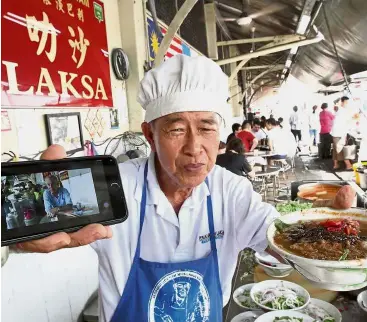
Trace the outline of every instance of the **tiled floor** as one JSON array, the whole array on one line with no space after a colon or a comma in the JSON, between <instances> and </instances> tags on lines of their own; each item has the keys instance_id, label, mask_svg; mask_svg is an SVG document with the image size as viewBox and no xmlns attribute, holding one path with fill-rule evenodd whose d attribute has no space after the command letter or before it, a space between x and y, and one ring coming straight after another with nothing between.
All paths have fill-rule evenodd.
<instances>
[{"instance_id":1,"label":"tiled floor","mask_svg":"<svg viewBox=\"0 0 367 322\"><path fill-rule=\"evenodd\" d=\"M287 180L281 180L282 185L290 185L292 181L313 180L341 180L339 179L350 180L354 177L352 172L342 172L332 173L332 160L319 160L314 156L302 156L297 158L296 159L296 166L293 171L289 171ZM337 306L342 312L343 318L343 322L367 322L367 315L358 306L355 300L355 294L345 293L338 296L337 300L332 303ZM252 283L254 279L253 272L255 264L253 260L253 257L250 251L240 253L236 270L233 279L232 292L241 285ZM243 311L232 299L224 309L223 314L223 322L230 322L232 318ZM272 194L270 194L268 202L273 204Z\"/></svg>"}]
</instances>

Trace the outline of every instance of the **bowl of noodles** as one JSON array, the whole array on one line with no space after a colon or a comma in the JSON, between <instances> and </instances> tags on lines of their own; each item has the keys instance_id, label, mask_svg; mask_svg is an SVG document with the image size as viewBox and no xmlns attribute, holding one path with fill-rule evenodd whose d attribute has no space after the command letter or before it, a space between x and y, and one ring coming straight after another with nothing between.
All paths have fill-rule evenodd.
<instances>
[{"instance_id":1,"label":"bowl of noodles","mask_svg":"<svg viewBox=\"0 0 367 322\"><path fill-rule=\"evenodd\" d=\"M268 228L267 237L270 247L285 258L299 273L314 283L318 283L320 287L331 290L342 291L357 289L367 286L367 211L363 209L353 208L341 211L327 208L313 208L292 213L275 220Z\"/></svg>"},{"instance_id":2,"label":"bowl of noodles","mask_svg":"<svg viewBox=\"0 0 367 322\"><path fill-rule=\"evenodd\" d=\"M304 184L299 186L298 189L297 197L300 201L307 202L313 202L317 200L333 200L340 189L341 189L342 185L337 184L317 183L311 183L309 184Z\"/></svg>"}]
</instances>

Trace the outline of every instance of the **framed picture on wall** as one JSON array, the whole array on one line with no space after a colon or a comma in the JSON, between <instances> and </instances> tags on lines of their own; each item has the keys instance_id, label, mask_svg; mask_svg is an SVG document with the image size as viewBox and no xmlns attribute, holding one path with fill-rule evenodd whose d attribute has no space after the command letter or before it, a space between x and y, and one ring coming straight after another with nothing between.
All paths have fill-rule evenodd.
<instances>
[{"instance_id":1,"label":"framed picture on wall","mask_svg":"<svg viewBox=\"0 0 367 322\"><path fill-rule=\"evenodd\" d=\"M58 114L45 114L47 135L49 145L54 144L58 144L62 146L66 149L67 153L74 153L79 151L83 151L84 147L84 143L83 139L81 121L80 113L62 113Z\"/></svg>"}]
</instances>

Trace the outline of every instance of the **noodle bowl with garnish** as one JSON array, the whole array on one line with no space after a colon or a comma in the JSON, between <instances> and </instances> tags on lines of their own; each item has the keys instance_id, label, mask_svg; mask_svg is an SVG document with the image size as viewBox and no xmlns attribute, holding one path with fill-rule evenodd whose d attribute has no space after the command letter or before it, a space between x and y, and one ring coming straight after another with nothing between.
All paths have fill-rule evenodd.
<instances>
[{"instance_id":1,"label":"noodle bowl with garnish","mask_svg":"<svg viewBox=\"0 0 367 322\"><path fill-rule=\"evenodd\" d=\"M327 208L315 208L282 216L270 225L267 234L268 241L271 248L295 264L295 268L305 277L312 281L326 284L321 287L336 290L357 289L367 285L367 210L355 208L342 211L338 211Z\"/></svg>"}]
</instances>

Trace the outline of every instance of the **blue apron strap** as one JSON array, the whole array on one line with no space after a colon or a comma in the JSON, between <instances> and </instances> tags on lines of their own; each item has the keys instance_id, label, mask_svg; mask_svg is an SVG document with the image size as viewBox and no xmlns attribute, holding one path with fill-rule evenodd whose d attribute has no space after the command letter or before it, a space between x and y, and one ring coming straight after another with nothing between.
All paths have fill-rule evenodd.
<instances>
[{"instance_id":1,"label":"blue apron strap","mask_svg":"<svg viewBox=\"0 0 367 322\"><path fill-rule=\"evenodd\" d=\"M211 247L212 251L217 251L216 245L215 232L214 226L213 211L211 195L209 193L209 196L207 196L207 214L209 227L210 239ZM209 185L208 180L206 177L205 181L207 185L207 186L209 190Z\"/></svg>"},{"instance_id":2,"label":"blue apron strap","mask_svg":"<svg viewBox=\"0 0 367 322\"><path fill-rule=\"evenodd\" d=\"M136 251L135 253L135 257L134 261L140 258L141 235L145 216L146 208L147 188L147 182L148 164L149 160L148 159L144 167L144 181L142 190L142 194L140 206L140 226Z\"/></svg>"}]
</instances>

